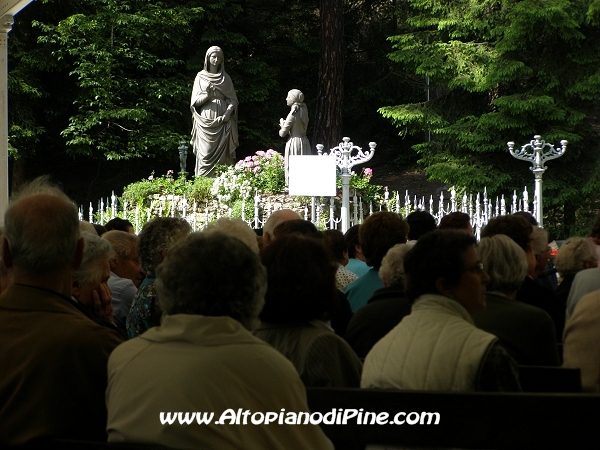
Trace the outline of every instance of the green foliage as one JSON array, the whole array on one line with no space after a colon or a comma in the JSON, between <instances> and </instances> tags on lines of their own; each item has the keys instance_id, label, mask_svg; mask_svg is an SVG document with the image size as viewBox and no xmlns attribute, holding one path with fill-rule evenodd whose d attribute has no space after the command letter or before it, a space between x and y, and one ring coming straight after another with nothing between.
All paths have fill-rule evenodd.
<instances>
[{"instance_id":1,"label":"green foliage","mask_svg":"<svg viewBox=\"0 0 600 450\"><path fill-rule=\"evenodd\" d=\"M249 201L243 202L240 198L232 204L231 209L231 217L242 218L242 207L244 207L244 214L246 220L254 216L254 206L253 202Z\"/></svg>"},{"instance_id":2,"label":"green foliage","mask_svg":"<svg viewBox=\"0 0 600 450\"><path fill-rule=\"evenodd\" d=\"M536 133L555 145L564 138L570 142L567 154L559 160L551 161L544 179L544 199L546 210L561 210L560 226L572 225L576 216L567 209L581 207L589 202L581 192L596 192L600 185L596 174L600 164L598 133L590 119L594 115L595 101L600 95L600 30L597 26L598 1L544 0L502 1L498 0L460 0L453 2L438 0L409 0L406 26L388 40L394 45L389 58L424 81L423 86L429 86L430 101L404 103L380 108L380 113L400 129L402 135L421 137L421 142L413 146L430 177L474 191L486 189L492 194L532 184L533 180L524 163L513 159L507 151L506 141L515 141L519 146L528 143ZM428 132L432 139L423 139Z\"/></svg>"},{"instance_id":3,"label":"green foliage","mask_svg":"<svg viewBox=\"0 0 600 450\"><path fill-rule=\"evenodd\" d=\"M146 179L136 182L130 184L124 188L123 199L131 204L141 206L145 205L148 198L154 195L169 195L184 196L190 200L200 202L207 202L210 198L210 189L214 181L212 178L200 177L196 177L190 182L183 176L175 179L173 170L168 170L166 175L159 176L155 176L154 172Z\"/></svg>"},{"instance_id":4,"label":"green foliage","mask_svg":"<svg viewBox=\"0 0 600 450\"><path fill-rule=\"evenodd\" d=\"M52 54L59 63L63 61L72 68L70 75L76 79L77 91L74 101L78 111L70 117L68 126L61 132L71 153L104 156L109 159L121 159L158 154L165 148L175 148L182 137L181 128L186 123L181 106L189 102L189 81L183 73L185 62L181 54L196 24L202 16L203 9L189 2L148 2L140 0L121 1L111 0L95 0L87 3L86 7L55 24L33 21L41 31L39 42L53 49Z\"/></svg>"},{"instance_id":5,"label":"green foliage","mask_svg":"<svg viewBox=\"0 0 600 450\"><path fill-rule=\"evenodd\" d=\"M371 180L373 173L372 169L364 167L359 175L352 171L352 176L350 179L350 188L356 190L356 195L364 200L362 201L368 202L376 200L381 201L383 200L382 192L384 186L371 184L370 180ZM338 188L342 188L342 179L338 176L336 180L336 184Z\"/></svg>"}]
</instances>

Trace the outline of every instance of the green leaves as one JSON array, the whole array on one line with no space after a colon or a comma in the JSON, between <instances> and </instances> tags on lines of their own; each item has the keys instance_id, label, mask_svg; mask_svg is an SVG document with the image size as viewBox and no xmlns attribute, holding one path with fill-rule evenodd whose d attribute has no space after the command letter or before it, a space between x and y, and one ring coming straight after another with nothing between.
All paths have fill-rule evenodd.
<instances>
[{"instance_id":1,"label":"green leaves","mask_svg":"<svg viewBox=\"0 0 600 450\"><path fill-rule=\"evenodd\" d=\"M408 103L380 108L378 112L401 129L401 134L423 135L428 132L432 140L414 145L429 176L447 183L479 190L487 186L489 193L505 188L520 188L527 175L525 168L510 160L506 148L506 141L526 143L536 134L541 134L547 142L569 141L569 156L551 163L552 169L545 176L545 194L552 197L547 205L586 204L576 192L588 191L590 185L598 186L598 181L588 169L574 175L573 164L597 165L600 158L600 148L579 144L599 139L588 116L600 94L600 28L589 25L598 23L598 1L550 0L505 0L495 1L459 0L451 2L440 0L409 0L410 10L406 25L398 35L388 38L394 46L389 58L428 82L430 100L424 103Z\"/></svg>"},{"instance_id":2,"label":"green leaves","mask_svg":"<svg viewBox=\"0 0 600 450\"><path fill-rule=\"evenodd\" d=\"M180 74L186 66L182 53L195 26L202 17L203 9L188 2L163 2L96 0L87 3L85 11L70 15L56 24L35 23L43 31L38 42L52 46L54 58L71 65L70 75L75 78L77 89L73 102L77 110L61 133L71 153L119 159L157 155L166 148L176 148L182 137L181 130L188 128L182 113L189 101L189 79Z\"/></svg>"}]
</instances>

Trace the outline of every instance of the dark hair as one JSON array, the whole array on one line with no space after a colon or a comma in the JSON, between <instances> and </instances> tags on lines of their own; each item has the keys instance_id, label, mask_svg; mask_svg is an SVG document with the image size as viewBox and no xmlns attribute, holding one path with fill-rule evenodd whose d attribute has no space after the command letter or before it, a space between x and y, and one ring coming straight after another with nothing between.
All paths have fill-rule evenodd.
<instances>
[{"instance_id":1,"label":"dark hair","mask_svg":"<svg viewBox=\"0 0 600 450\"><path fill-rule=\"evenodd\" d=\"M107 232L106 228L103 226L99 224L93 224L97 234L100 236Z\"/></svg>"},{"instance_id":2,"label":"dark hair","mask_svg":"<svg viewBox=\"0 0 600 450\"><path fill-rule=\"evenodd\" d=\"M455 211L443 217L440 222L438 229L468 229L471 225L470 220L470 216L464 212Z\"/></svg>"},{"instance_id":3,"label":"dark hair","mask_svg":"<svg viewBox=\"0 0 600 450\"><path fill-rule=\"evenodd\" d=\"M262 262L267 270L267 291L265 297L265 305L260 315L260 319L264 322L275 323L296 323L309 320L326 318L333 312L337 301L335 282L336 267L331 261L328 253L322 242L313 238L296 235L288 235L274 240L271 244L264 248L261 256Z\"/></svg>"},{"instance_id":4,"label":"dark hair","mask_svg":"<svg viewBox=\"0 0 600 450\"><path fill-rule=\"evenodd\" d=\"M410 228L408 234L408 240L417 240L423 235L427 233L436 229L437 225L435 219L429 212L423 211L415 211L406 216L406 221Z\"/></svg>"},{"instance_id":5,"label":"dark hair","mask_svg":"<svg viewBox=\"0 0 600 450\"><path fill-rule=\"evenodd\" d=\"M534 226L538 226L539 225L537 221L533 215L529 212L524 211L521 211L513 213L513 215L524 217L530 224Z\"/></svg>"},{"instance_id":6,"label":"dark hair","mask_svg":"<svg viewBox=\"0 0 600 450\"><path fill-rule=\"evenodd\" d=\"M347 243L348 248L349 258L355 258L356 252L355 246L360 245L359 238L359 225L355 225L346 230L345 236Z\"/></svg>"},{"instance_id":7,"label":"dark hair","mask_svg":"<svg viewBox=\"0 0 600 450\"><path fill-rule=\"evenodd\" d=\"M361 248L367 264L378 270L381 265L382 259L390 248L397 244L406 243L409 226L407 222L398 214L386 211L382 211L373 214L366 219L364 223L360 226L359 235Z\"/></svg>"},{"instance_id":8,"label":"dark hair","mask_svg":"<svg viewBox=\"0 0 600 450\"><path fill-rule=\"evenodd\" d=\"M341 231L337 230L330 229L322 232L325 244L331 254L333 261L339 262L344 259L344 252L348 252L348 245L346 239L344 235Z\"/></svg>"},{"instance_id":9,"label":"dark hair","mask_svg":"<svg viewBox=\"0 0 600 450\"><path fill-rule=\"evenodd\" d=\"M500 216L490 220L481 233L481 238L486 237L491 237L498 234L503 234L513 239L525 252L532 251L532 241L533 225L521 215L512 215Z\"/></svg>"},{"instance_id":10,"label":"dark hair","mask_svg":"<svg viewBox=\"0 0 600 450\"><path fill-rule=\"evenodd\" d=\"M273 231L273 238L279 238L288 235L293 234L297 234L305 236L309 236L315 238L322 238L322 235L313 223L307 220L297 219L299 220L288 220L277 225Z\"/></svg>"},{"instance_id":11,"label":"dark hair","mask_svg":"<svg viewBox=\"0 0 600 450\"><path fill-rule=\"evenodd\" d=\"M104 226L107 232L108 231L115 230L128 232L129 227L133 228L133 226L131 222L127 220L120 218L116 217L108 221Z\"/></svg>"},{"instance_id":12,"label":"dark hair","mask_svg":"<svg viewBox=\"0 0 600 450\"><path fill-rule=\"evenodd\" d=\"M438 293L435 283L440 278L445 278L449 288L454 287L459 284L463 269L462 253L472 246L476 245L475 237L463 231L455 230L437 230L423 236L407 254L404 259L404 266L406 281L406 296L409 300L413 301L423 294L432 293Z\"/></svg>"}]
</instances>

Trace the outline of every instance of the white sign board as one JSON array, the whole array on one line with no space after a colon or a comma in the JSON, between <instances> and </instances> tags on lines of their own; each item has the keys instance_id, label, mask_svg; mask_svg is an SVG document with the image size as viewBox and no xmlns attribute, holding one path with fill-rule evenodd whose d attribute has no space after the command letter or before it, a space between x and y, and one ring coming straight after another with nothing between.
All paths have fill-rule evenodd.
<instances>
[{"instance_id":1,"label":"white sign board","mask_svg":"<svg viewBox=\"0 0 600 450\"><path fill-rule=\"evenodd\" d=\"M296 196L336 196L336 172L335 157L324 155L291 155L289 158L289 194Z\"/></svg>"}]
</instances>

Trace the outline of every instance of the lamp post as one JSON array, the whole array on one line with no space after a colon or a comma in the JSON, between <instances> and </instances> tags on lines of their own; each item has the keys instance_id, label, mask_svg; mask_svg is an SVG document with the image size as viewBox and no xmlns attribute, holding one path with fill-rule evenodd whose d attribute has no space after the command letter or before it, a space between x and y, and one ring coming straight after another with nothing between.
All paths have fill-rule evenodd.
<instances>
[{"instance_id":1,"label":"lamp post","mask_svg":"<svg viewBox=\"0 0 600 450\"><path fill-rule=\"evenodd\" d=\"M188 146L187 146L185 141L181 141L179 147L178 146L180 161L180 169L179 176L182 177L187 177L188 173L186 170L187 157L188 151Z\"/></svg>"},{"instance_id":2,"label":"lamp post","mask_svg":"<svg viewBox=\"0 0 600 450\"><path fill-rule=\"evenodd\" d=\"M561 140L561 149L555 149L553 145L549 144L542 140L540 135L535 135L533 140L528 144L523 145L520 150L514 150L515 143L511 141L507 143L511 155L517 159L531 162L533 166L529 169L534 173L535 179L535 184L534 201L537 205L535 212L536 218L540 227L543 227L543 213L542 190L542 177L547 168L543 162L558 158L564 154L566 150L568 142L567 140Z\"/></svg>"},{"instance_id":3,"label":"lamp post","mask_svg":"<svg viewBox=\"0 0 600 450\"><path fill-rule=\"evenodd\" d=\"M352 176L351 168L355 165L364 163L368 161L373 157L376 146L375 142L369 142L369 150L363 151L361 147L356 146L351 142L349 137L344 137L342 142L335 148L331 149L329 155L335 156L336 165L340 170L340 174L342 182L342 196L341 219L342 232L344 233L348 230L350 218L349 203L350 180ZM322 143L317 145L318 155L322 154L323 147Z\"/></svg>"}]
</instances>

